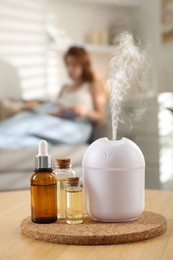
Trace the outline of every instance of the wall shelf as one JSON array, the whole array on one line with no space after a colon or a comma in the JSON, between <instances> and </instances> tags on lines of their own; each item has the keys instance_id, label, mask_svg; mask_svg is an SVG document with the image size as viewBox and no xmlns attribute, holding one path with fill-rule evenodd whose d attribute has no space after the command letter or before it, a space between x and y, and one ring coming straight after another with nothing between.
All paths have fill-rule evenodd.
<instances>
[{"instance_id":1,"label":"wall shelf","mask_svg":"<svg viewBox=\"0 0 173 260\"><path fill-rule=\"evenodd\" d=\"M134 8L140 6L140 0L72 0L72 1L80 3L98 4L103 5L110 6L114 5L112 6L130 7ZM70 1L68 0L67 0L65 1Z\"/></svg>"},{"instance_id":2,"label":"wall shelf","mask_svg":"<svg viewBox=\"0 0 173 260\"><path fill-rule=\"evenodd\" d=\"M72 45L82 46L82 47L86 48L89 52L95 54L93 53L106 54L110 54L112 50L113 46L109 45L90 44L84 43L78 43L76 44L75 43L71 44ZM66 51L69 46L71 46L69 45L70 44L60 45L54 43L49 45L49 50L53 50L57 51L62 52Z\"/></svg>"},{"instance_id":3,"label":"wall shelf","mask_svg":"<svg viewBox=\"0 0 173 260\"><path fill-rule=\"evenodd\" d=\"M114 46L109 45L105 45L93 44L83 44L83 45L89 52L94 53L110 53L113 47Z\"/></svg>"}]
</instances>

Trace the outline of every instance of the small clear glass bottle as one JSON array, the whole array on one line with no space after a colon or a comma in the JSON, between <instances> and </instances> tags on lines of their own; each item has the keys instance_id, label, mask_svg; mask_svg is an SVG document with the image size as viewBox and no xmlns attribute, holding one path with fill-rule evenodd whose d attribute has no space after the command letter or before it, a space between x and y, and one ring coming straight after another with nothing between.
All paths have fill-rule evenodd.
<instances>
[{"instance_id":1,"label":"small clear glass bottle","mask_svg":"<svg viewBox=\"0 0 173 260\"><path fill-rule=\"evenodd\" d=\"M79 224L83 222L83 190L81 182L79 181L79 177L70 177L69 179L68 177L66 192L66 223L71 224Z\"/></svg>"},{"instance_id":2,"label":"small clear glass bottle","mask_svg":"<svg viewBox=\"0 0 173 260\"><path fill-rule=\"evenodd\" d=\"M58 219L62 219L66 218L66 197L65 192L67 185L67 181L68 177L72 177L75 176L75 172L72 169L71 159L69 158L57 158L55 164L55 168L54 172L56 176L57 182L57 215Z\"/></svg>"}]
</instances>

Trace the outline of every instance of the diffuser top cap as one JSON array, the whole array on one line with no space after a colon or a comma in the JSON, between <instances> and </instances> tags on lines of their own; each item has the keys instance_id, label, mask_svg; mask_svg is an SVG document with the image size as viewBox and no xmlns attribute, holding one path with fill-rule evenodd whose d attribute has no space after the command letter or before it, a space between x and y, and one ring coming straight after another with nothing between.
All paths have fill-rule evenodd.
<instances>
[{"instance_id":1,"label":"diffuser top cap","mask_svg":"<svg viewBox=\"0 0 173 260\"><path fill-rule=\"evenodd\" d=\"M112 141L105 137L106 138L102 138L98 139L89 146L86 151L83 158L83 162L82 163L83 167L95 169L116 169L125 169L144 168L145 166L145 160L143 154L138 146L132 141L126 138L122 138L121 140Z\"/></svg>"}]
</instances>

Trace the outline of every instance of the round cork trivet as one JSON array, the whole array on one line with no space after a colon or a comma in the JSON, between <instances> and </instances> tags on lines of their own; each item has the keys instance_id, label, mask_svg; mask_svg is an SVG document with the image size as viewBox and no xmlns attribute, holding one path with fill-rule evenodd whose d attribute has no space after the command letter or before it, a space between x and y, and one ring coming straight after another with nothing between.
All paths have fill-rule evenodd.
<instances>
[{"instance_id":1,"label":"round cork trivet","mask_svg":"<svg viewBox=\"0 0 173 260\"><path fill-rule=\"evenodd\" d=\"M146 211L138 219L128 222L118 223L98 222L93 220L87 216L84 216L84 222L81 224L72 225L66 224L64 220L59 220L56 222L49 224L37 224L32 222L30 217L25 218L22 222L21 226L22 230L22 233L31 238L38 240L54 243L60 244L79 245L105 245L116 244L140 241L153 238L158 236L162 234L166 231L167 223L165 217L158 214L152 212Z\"/></svg>"}]
</instances>

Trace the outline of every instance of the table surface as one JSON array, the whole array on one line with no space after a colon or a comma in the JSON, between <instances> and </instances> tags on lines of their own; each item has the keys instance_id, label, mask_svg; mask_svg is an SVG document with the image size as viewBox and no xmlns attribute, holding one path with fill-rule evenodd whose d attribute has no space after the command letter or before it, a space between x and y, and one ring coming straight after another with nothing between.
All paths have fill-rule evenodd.
<instances>
[{"instance_id":1,"label":"table surface","mask_svg":"<svg viewBox=\"0 0 173 260\"><path fill-rule=\"evenodd\" d=\"M135 243L117 245L101 246L73 246L53 244L35 240L25 237L21 232L20 224L25 217L30 215L30 191L4 192L0 192L0 199L0 259L50 259L75 260L79 259L88 260L102 259L107 260L117 259L124 260L138 259L143 260L169 260L173 259L173 192L146 190L146 210L152 211L163 215L167 218L168 228L166 233L158 237L153 239Z\"/></svg>"}]
</instances>

